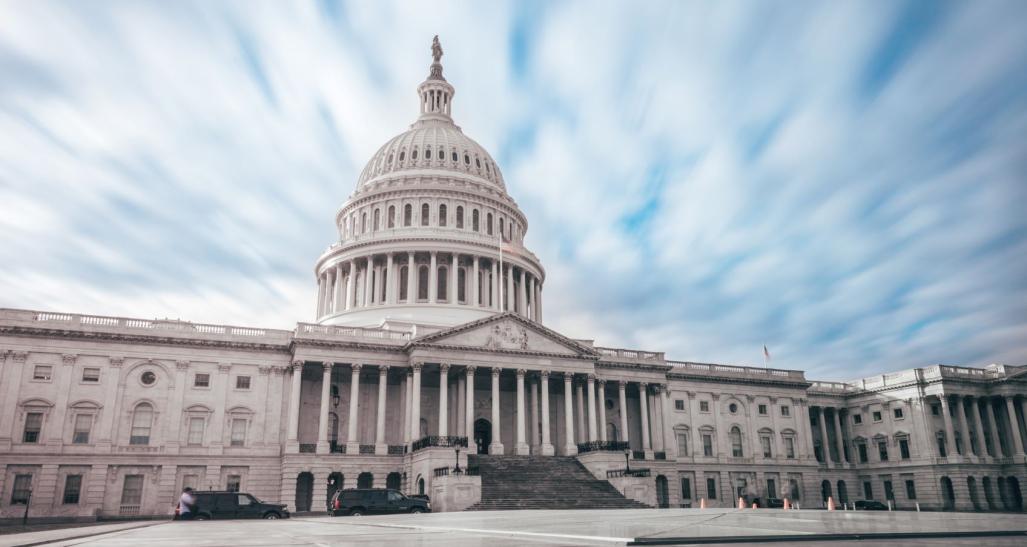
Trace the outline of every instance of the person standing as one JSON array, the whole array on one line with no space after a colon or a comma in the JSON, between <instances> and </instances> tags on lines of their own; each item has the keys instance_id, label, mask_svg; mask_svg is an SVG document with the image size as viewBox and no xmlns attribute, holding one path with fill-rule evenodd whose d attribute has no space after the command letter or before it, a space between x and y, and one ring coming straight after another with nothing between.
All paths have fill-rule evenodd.
<instances>
[{"instance_id":1,"label":"person standing","mask_svg":"<svg viewBox=\"0 0 1027 547\"><path fill-rule=\"evenodd\" d=\"M192 520L195 516L195 506L196 500L191 487L185 487L179 501L179 520Z\"/></svg>"}]
</instances>

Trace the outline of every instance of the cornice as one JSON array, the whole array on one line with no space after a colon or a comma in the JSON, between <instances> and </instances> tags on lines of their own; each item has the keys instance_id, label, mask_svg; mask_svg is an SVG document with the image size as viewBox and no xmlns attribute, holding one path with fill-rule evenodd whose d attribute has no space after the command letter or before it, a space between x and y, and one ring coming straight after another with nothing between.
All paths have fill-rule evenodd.
<instances>
[{"instance_id":1,"label":"cornice","mask_svg":"<svg viewBox=\"0 0 1027 547\"><path fill-rule=\"evenodd\" d=\"M782 386L801 388L807 390L813 383L806 381L784 380L776 380L761 378L746 378L721 376L708 376L697 374L690 374L678 372L667 373L668 380L695 380L715 383L730 384L757 385Z\"/></svg>"},{"instance_id":2,"label":"cornice","mask_svg":"<svg viewBox=\"0 0 1027 547\"><path fill-rule=\"evenodd\" d=\"M210 347L267 351L290 353L290 343L267 343L232 340L179 337L99 331L76 330L42 327L36 327L0 325L0 334L37 337L57 337L80 340L99 341L156 345L162 345L196 347Z\"/></svg>"},{"instance_id":3,"label":"cornice","mask_svg":"<svg viewBox=\"0 0 1027 547\"><path fill-rule=\"evenodd\" d=\"M316 275L335 257L340 263L358 257L341 257L351 252L383 245L396 244L439 244L448 245L459 244L480 249L479 254L494 259L498 259L498 252L495 245L491 245L484 242L458 237L459 231L454 229L454 237L436 234L426 234L422 236L412 235L376 238L347 243L341 243L326 250L316 261L314 270ZM534 269L536 274L544 281L545 277L545 271L538 257L525 248L529 255L526 259L524 256L504 257L504 261L522 267L526 265ZM430 252L434 249L405 249L398 251L379 251L378 254L417 252ZM381 233L386 236L389 229L382 229ZM445 252L453 252L455 249L441 249Z\"/></svg>"}]
</instances>

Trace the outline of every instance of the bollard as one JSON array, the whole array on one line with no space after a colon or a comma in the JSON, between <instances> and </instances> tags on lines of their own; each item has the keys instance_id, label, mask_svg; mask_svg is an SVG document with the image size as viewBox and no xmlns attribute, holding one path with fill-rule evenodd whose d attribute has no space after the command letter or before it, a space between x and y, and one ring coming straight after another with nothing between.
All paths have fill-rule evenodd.
<instances>
[{"instance_id":1,"label":"bollard","mask_svg":"<svg viewBox=\"0 0 1027 547\"><path fill-rule=\"evenodd\" d=\"M827 510L830 511L835 511L836 509L835 504L833 500L833 497L829 496L828 498L827 505Z\"/></svg>"},{"instance_id":2,"label":"bollard","mask_svg":"<svg viewBox=\"0 0 1027 547\"><path fill-rule=\"evenodd\" d=\"M888 511L892 511L893 509L892 502L891 500L887 500Z\"/></svg>"},{"instance_id":3,"label":"bollard","mask_svg":"<svg viewBox=\"0 0 1027 547\"><path fill-rule=\"evenodd\" d=\"M916 502L916 511L919 512L920 512L920 506L919 502Z\"/></svg>"}]
</instances>

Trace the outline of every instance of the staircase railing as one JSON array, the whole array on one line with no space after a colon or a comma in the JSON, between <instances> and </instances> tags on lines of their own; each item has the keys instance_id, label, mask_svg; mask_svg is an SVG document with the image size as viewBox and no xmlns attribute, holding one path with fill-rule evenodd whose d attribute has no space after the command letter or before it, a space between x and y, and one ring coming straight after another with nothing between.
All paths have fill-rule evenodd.
<instances>
[{"instance_id":1,"label":"staircase railing","mask_svg":"<svg viewBox=\"0 0 1027 547\"><path fill-rule=\"evenodd\" d=\"M461 447L466 448L468 445L468 438L465 436L426 436L412 443L412 452L431 447L449 447L454 448Z\"/></svg>"},{"instance_id":2,"label":"staircase railing","mask_svg":"<svg viewBox=\"0 0 1027 547\"><path fill-rule=\"evenodd\" d=\"M591 441L593 442L577 443L577 450L579 454L590 452L604 451L621 452L629 448L629 443L621 441Z\"/></svg>"},{"instance_id":3,"label":"staircase railing","mask_svg":"<svg viewBox=\"0 0 1027 547\"><path fill-rule=\"evenodd\" d=\"M621 469L617 470L607 470L607 479L625 477L651 477L650 469Z\"/></svg>"},{"instance_id":4,"label":"staircase railing","mask_svg":"<svg viewBox=\"0 0 1027 547\"><path fill-rule=\"evenodd\" d=\"M438 467L433 470L433 476L436 478L447 476L480 476L480 470L478 466L467 466L463 468Z\"/></svg>"}]
</instances>

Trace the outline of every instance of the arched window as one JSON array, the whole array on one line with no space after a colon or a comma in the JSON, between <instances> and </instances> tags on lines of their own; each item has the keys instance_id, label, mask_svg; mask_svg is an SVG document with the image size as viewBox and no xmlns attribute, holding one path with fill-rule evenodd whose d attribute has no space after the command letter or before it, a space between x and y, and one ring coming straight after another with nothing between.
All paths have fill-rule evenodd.
<instances>
[{"instance_id":1,"label":"arched window","mask_svg":"<svg viewBox=\"0 0 1027 547\"><path fill-rule=\"evenodd\" d=\"M409 270L408 266L400 266L399 277L400 282L399 291L399 300L406 301L408 297L407 286L407 282Z\"/></svg>"},{"instance_id":2,"label":"arched window","mask_svg":"<svg viewBox=\"0 0 1027 547\"><path fill-rule=\"evenodd\" d=\"M415 147L412 152L412 160L416 160L418 157L418 151Z\"/></svg>"},{"instance_id":3,"label":"arched window","mask_svg":"<svg viewBox=\"0 0 1027 547\"><path fill-rule=\"evenodd\" d=\"M447 300L447 292L448 268L445 266L438 266L437 274L437 300Z\"/></svg>"},{"instance_id":4,"label":"arched window","mask_svg":"<svg viewBox=\"0 0 1027 547\"><path fill-rule=\"evenodd\" d=\"M388 228L395 228L395 206L390 205L388 209Z\"/></svg>"},{"instance_id":5,"label":"arched window","mask_svg":"<svg viewBox=\"0 0 1027 547\"><path fill-rule=\"evenodd\" d=\"M476 209L472 211L472 230L478 233L479 229L479 211Z\"/></svg>"},{"instance_id":6,"label":"arched window","mask_svg":"<svg viewBox=\"0 0 1027 547\"><path fill-rule=\"evenodd\" d=\"M412 225L412 205L407 203L404 207L404 218L403 225L408 227Z\"/></svg>"},{"instance_id":7,"label":"arched window","mask_svg":"<svg viewBox=\"0 0 1027 547\"><path fill-rule=\"evenodd\" d=\"M447 226L447 207L444 203L439 206L439 219L438 224L443 227Z\"/></svg>"},{"instance_id":8,"label":"arched window","mask_svg":"<svg viewBox=\"0 0 1027 547\"><path fill-rule=\"evenodd\" d=\"M476 167L479 169L481 169L481 164L480 159L476 158L475 159Z\"/></svg>"},{"instance_id":9,"label":"arched window","mask_svg":"<svg viewBox=\"0 0 1027 547\"><path fill-rule=\"evenodd\" d=\"M493 220L492 213L487 213L486 218L486 231L487 235L493 235Z\"/></svg>"},{"instance_id":10,"label":"arched window","mask_svg":"<svg viewBox=\"0 0 1027 547\"><path fill-rule=\"evenodd\" d=\"M456 151L454 149L452 152L452 160L453 162L457 162L458 160L458 155Z\"/></svg>"},{"instance_id":11,"label":"arched window","mask_svg":"<svg viewBox=\"0 0 1027 547\"><path fill-rule=\"evenodd\" d=\"M401 488L401 484L402 478L400 473L396 472L392 472L387 475L386 480L386 488L398 490Z\"/></svg>"},{"instance_id":12,"label":"arched window","mask_svg":"<svg viewBox=\"0 0 1027 547\"><path fill-rule=\"evenodd\" d=\"M373 474L369 472L363 472L358 475L357 484L357 488L361 488L366 489L373 487Z\"/></svg>"},{"instance_id":13,"label":"arched window","mask_svg":"<svg viewBox=\"0 0 1027 547\"><path fill-rule=\"evenodd\" d=\"M420 220L421 226L429 226L430 209L429 205L426 203L421 206L421 218Z\"/></svg>"},{"instance_id":14,"label":"arched window","mask_svg":"<svg viewBox=\"0 0 1027 547\"><path fill-rule=\"evenodd\" d=\"M458 302L466 302L466 268L459 268L458 271L457 298Z\"/></svg>"},{"instance_id":15,"label":"arched window","mask_svg":"<svg viewBox=\"0 0 1027 547\"><path fill-rule=\"evenodd\" d=\"M363 214L362 212L361 225L361 233L366 233L367 231L367 214L365 211Z\"/></svg>"},{"instance_id":16,"label":"arched window","mask_svg":"<svg viewBox=\"0 0 1027 547\"><path fill-rule=\"evenodd\" d=\"M469 155L465 153L464 158L465 165L469 165L470 163L470 159Z\"/></svg>"},{"instance_id":17,"label":"arched window","mask_svg":"<svg viewBox=\"0 0 1027 547\"><path fill-rule=\"evenodd\" d=\"M731 428L729 435L730 441L732 445L732 457L743 457L742 436L739 427L736 426Z\"/></svg>"},{"instance_id":18,"label":"arched window","mask_svg":"<svg viewBox=\"0 0 1027 547\"><path fill-rule=\"evenodd\" d=\"M438 151L437 158L438 156L438 160L444 160L444 151L440 148Z\"/></svg>"},{"instance_id":19,"label":"arched window","mask_svg":"<svg viewBox=\"0 0 1027 547\"><path fill-rule=\"evenodd\" d=\"M375 209L374 212L373 230L376 231L379 229L380 225L380 209Z\"/></svg>"},{"instance_id":20,"label":"arched window","mask_svg":"<svg viewBox=\"0 0 1027 547\"><path fill-rule=\"evenodd\" d=\"M140 403L133 411L131 432L129 445L149 445L153 417L153 407L148 403Z\"/></svg>"},{"instance_id":21,"label":"arched window","mask_svg":"<svg viewBox=\"0 0 1027 547\"><path fill-rule=\"evenodd\" d=\"M458 206L456 210L456 229L463 229L464 225L463 213L464 211L462 206Z\"/></svg>"},{"instance_id":22,"label":"arched window","mask_svg":"<svg viewBox=\"0 0 1027 547\"><path fill-rule=\"evenodd\" d=\"M417 296L419 300L428 300L429 267L425 265L421 265L418 269L418 292Z\"/></svg>"},{"instance_id":23,"label":"arched window","mask_svg":"<svg viewBox=\"0 0 1027 547\"><path fill-rule=\"evenodd\" d=\"M400 162L404 161L405 157L405 151L401 151L399 155L399 160Z\"/></svg>"},{"instance_id":24,"label":"arched window","mask_svg":"<svg viewBox=\"0 0 1027 547\"><path fill-rule=\"evenodd\" d=\"M505 237L506 233L505 228L504 218L500 216L499 221L499 231L500 235Z\"/></svg>"}]
</instances>

